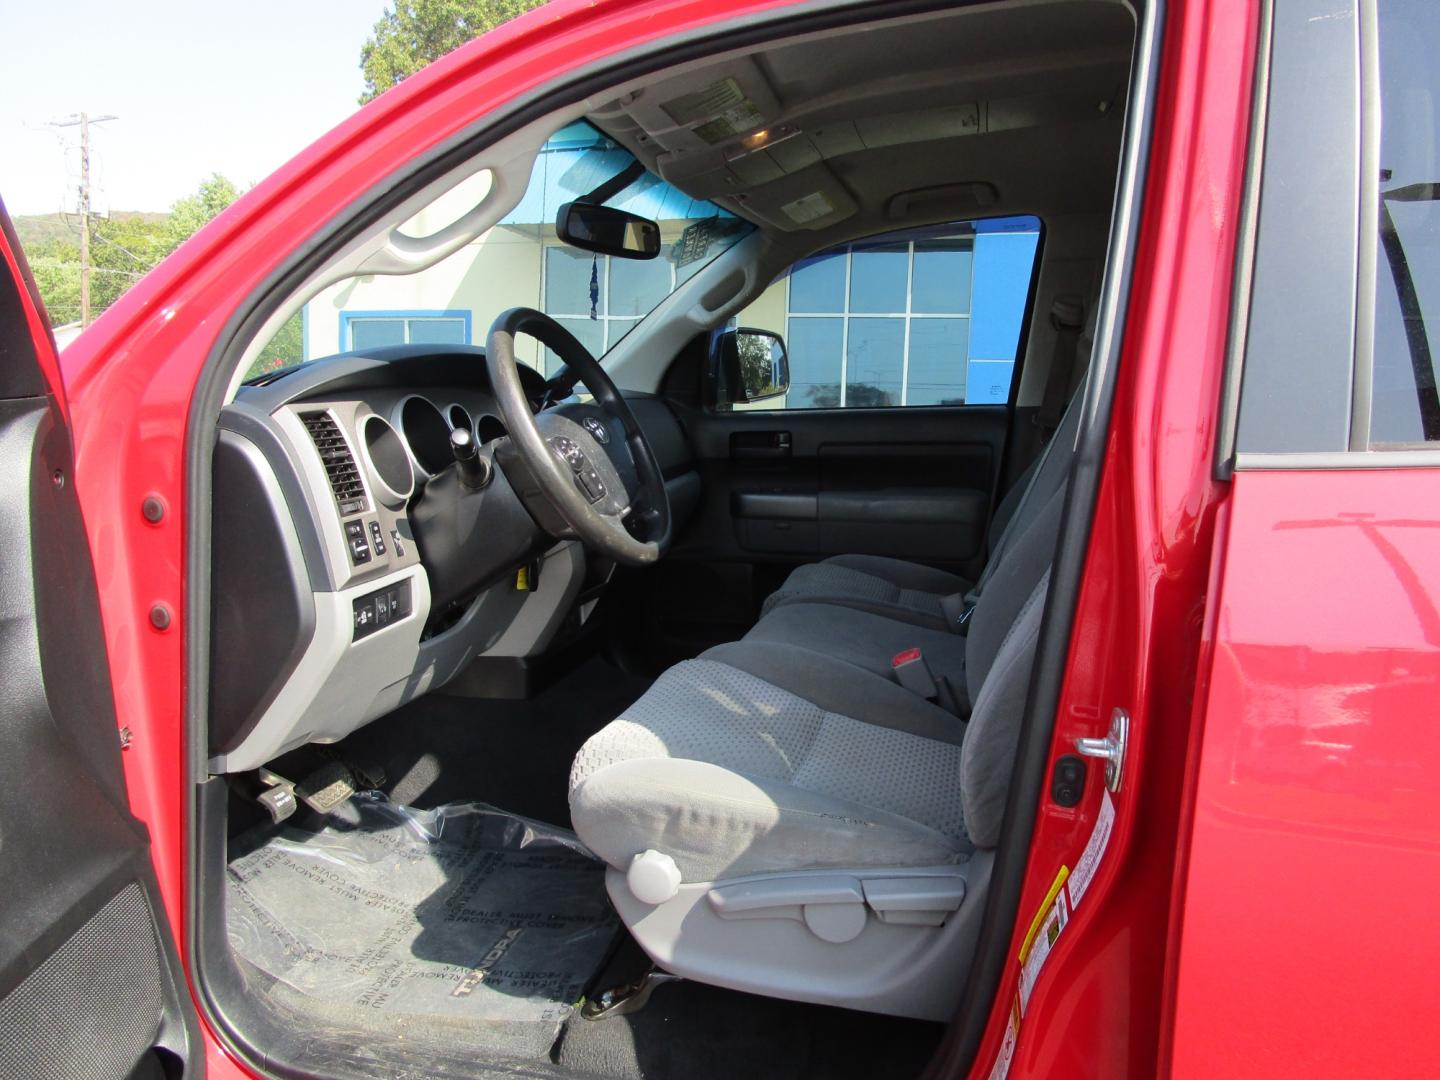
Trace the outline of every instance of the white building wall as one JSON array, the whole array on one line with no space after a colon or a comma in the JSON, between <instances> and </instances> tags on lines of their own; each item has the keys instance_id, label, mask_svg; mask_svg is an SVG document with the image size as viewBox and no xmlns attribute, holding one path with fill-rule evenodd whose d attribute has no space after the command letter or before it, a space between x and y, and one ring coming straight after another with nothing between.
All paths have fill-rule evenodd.
<instances>
[{"instance_id":1,"label":"white building wall","mask_svg":"<svg viewBox=\"0 0 1440 1080\"><path fill-rule=\"evenodd\" d=\"M306 306L306 357L316 358L347 350L349 343L341 341L341 313L388 312L469 311L472 319L472 343L482 345L492 318L512 306L540 307L542 240L540 226L497 226L434 266L418 274L402 276L369 275L341 282L324 290ZM524 337L516 344L520 360L535 365L539 347L533 340Z\"/></svg>"}]
</instances>

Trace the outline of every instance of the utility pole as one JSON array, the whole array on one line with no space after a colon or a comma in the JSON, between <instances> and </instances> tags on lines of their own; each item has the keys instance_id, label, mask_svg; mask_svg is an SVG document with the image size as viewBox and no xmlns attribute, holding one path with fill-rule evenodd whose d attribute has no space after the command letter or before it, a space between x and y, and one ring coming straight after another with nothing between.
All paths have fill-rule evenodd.
<instances>
[{"instance_id":1,"label":"utility pole","mask_svg":"<svg viewBox=\"0 0 1440 1080\"><path fill-rule=\"evenodd\" d=\"M91 217L90 156L89 130L91 124L116 119L113 115L90 117L85 111L64 120L53 122L56 127L80 126L81 174L79 188L79 212L81 219L80 248L80 282L81 328L88 327L91 321L90 304L91 267L89 226Z\"/></svg>"}]
</instances>

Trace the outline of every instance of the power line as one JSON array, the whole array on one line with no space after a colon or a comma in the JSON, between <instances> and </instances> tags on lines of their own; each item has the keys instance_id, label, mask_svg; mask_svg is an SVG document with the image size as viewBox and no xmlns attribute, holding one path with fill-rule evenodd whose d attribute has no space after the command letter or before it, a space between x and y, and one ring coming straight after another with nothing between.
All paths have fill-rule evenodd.
<instances>
[{"instance_id":1,"label":"power line","mask_svg":"<svg viewBox=\"0 0 1440 1080\"><path fill-rule=\"evenodd\" d=\"M82 329L91 323L90 301L91 265L89 243L91 208L90 171L90 125L119 118L113 115L91 117L87 112L81 112L63 120L51 122L53 127L79 126L81 138L81 168L79 194L79 213L81 217L80 246L80 296Z\"/></svg>"}]
</instances>

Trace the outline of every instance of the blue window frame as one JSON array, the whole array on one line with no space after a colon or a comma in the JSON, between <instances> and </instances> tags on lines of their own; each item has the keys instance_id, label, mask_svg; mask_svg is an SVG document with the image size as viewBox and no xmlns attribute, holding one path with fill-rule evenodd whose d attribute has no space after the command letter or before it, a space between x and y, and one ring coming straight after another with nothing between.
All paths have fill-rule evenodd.
<instances>
[{"instance_id":1,"label":"blue window frame","mask_svg":"<svg viewBox=\"0 0 1440 1080\"><path fill-rule=\"evenodd\" d=\"M340 342L342 351L353 351L405 344L470 344L472 340L472 313L468 309L434 310L347 310L340 313Z\"/></svg>"}]
</instances>

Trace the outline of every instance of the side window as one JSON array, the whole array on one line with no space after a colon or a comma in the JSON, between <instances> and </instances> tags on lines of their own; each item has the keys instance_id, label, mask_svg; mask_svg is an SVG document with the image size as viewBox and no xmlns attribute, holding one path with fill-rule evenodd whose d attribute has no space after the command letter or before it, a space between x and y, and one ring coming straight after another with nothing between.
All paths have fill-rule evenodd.
<instances>
[{"instance_id":1,"label":"side window","mask_svg":"<svg viewBox=\"0 0 1440 1080\"><path fill-rule=\"evenodd\" d=\"M1009 398L1040 234L1039 220L1028 216L959 223L892 234L827 250L798 263L736 318L739 325L781 333L788 348L790 383L786 394L737 408L793 409L893 407L1006 403Z\"/></svg>"},{"instance_id":2,"label":"side window","mask_svg":"<svg viewBox=\"0 0 1440 1080\"><path fill-rule=\"evenodd\" d=\"M341 312L341 341L343 350L362 350L402 344L470 344L470 313L466 311L346 311Z\"/></svg>"},{"instance_id":3,"label":"side window","mask_svg":"<svg viewBox=\"0 0 1440 1080\"><path fill-rule=\"evenodd\" d=\"M1370 435L1371 447L1400 446L1440 442L1440 404L1431 329L1440 323L1440 112L1440 67L1433 60L1440 52L1440 8L1431 0L1380 0L1378 7L1381 108L1380 183Z\"/></svg>"}]
</instances>

